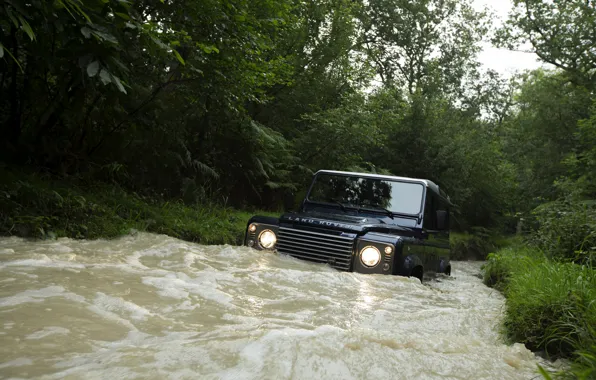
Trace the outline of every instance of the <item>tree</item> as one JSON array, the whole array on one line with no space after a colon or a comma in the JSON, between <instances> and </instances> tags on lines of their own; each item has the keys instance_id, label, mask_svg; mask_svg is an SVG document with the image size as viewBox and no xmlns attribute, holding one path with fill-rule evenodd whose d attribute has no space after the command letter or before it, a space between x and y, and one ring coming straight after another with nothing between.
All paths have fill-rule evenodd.
<instances>
[{"instance_id":1,"label":"tree","mask_svg":"<svg viewBox=\"0 0 596 380\"><path fill-rule=\"evenodd\" d=\"M368 6L362 6L358 18L364 49L385 86L394 86L406 89L410 95L420 90L425 93L441 91L459 93L462 79L476 67L475 55L480 49L479 42L486 31L484 14L473 10L469 1L441 0L382 0L366 3Z\"/></svg>"},{"instance_id":2,"label":"tree","mask_svg":"<svg viewBox=\"0 0 596 380\"><path fill-rule=\"evenodd\" d=\"M573 83L592 89L596 86L596 27L596 3L592 0L575 0L559 1L537 0L514 0L514 7L505 25L499 32L495 41L497 45L515 49L528 43L532 46L530 51L538 55L543 61L551 64L568 73Z\"/></svg>"}]
</instances>

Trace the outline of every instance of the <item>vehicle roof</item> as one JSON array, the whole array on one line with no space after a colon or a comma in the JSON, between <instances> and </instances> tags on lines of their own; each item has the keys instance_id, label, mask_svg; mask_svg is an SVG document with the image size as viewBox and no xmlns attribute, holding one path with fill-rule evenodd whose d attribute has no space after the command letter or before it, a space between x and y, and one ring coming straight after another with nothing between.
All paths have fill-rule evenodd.
<instances>
[{"instance_id":1,"label":"vehicle roof","mask_svg":"<svg viewBox=\"0 0 596 380\"><path fill-rule=\"evenodd\" d=\"M348 172L344 171L324 170L320 170L315 173L315 175L322 173L330 174L349 175L354 175L362 177L375 178L380 179L400 181L409 182L421 182L428 188L440 195L445 197L444 193L440 190L438 185L432 181L427 179L423 179L406 177L395 176L385 175L370 173Z\"/></svg>"}]
</instances>

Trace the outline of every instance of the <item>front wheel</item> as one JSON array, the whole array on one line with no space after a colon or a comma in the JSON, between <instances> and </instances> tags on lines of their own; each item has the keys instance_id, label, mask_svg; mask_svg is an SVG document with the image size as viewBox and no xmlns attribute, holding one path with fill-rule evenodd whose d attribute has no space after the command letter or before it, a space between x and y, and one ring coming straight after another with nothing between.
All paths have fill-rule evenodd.
<instances>
[{"instance_id":1,"label":"front wheel","mask_svg":"<svg viewBox=\"0 0 596 380\"><path fill-rule=\"evenodd\" d=\"M443 273L450 277L451 274L451 266L448 259L444 258L441 258L440 261L438 271L439 273Z\"/></svg>"},{"instance_id":2,"label":"front wheel","mask_svg":"<svg viewBox=\"0 0 596 380\"><path fill-rule=\"evenodd\" d=\"M422 284L423 278L423 267L421 266L417 266L411 271L410 276L411 277L415 277L419 279Z\"/></svg>"}]
</instances>

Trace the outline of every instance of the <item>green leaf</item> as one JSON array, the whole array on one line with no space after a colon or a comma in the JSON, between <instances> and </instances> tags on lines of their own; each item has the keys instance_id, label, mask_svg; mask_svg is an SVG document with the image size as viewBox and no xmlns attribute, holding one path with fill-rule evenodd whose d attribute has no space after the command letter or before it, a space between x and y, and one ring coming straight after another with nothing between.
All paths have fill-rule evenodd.
<instances>
[{"instance_id":1,"label":"green leaf","mask_svg":"<svg viewBox=\"0 0 596 380\"><path fill-rule=\"evenodd\" d=\"M109 60L112 64L116 65L121 71L122 72L127 73L130 71L129 67L128 67L117 58L115 57L110 57Z\"/></svg>"},{"instance_id":2,"label":"green leaf","mask_svg":"<svg viewBox=\"0 0 596 380\"><path fill-rule=\"evenodd\" d=\"M89 77L93 77L96 76L99 70L100 66L98 61L92 61L87 67L87 73Z\"/></svg>"},{"instance_id":3,"label":"green leaf","mask_svg":"<svg viewBox=\"0 0 596 380\"><path fill-rule=\"evenodd\" d=\"M181 64L184 65L185 65L185 61L184 60L177 50L174 49L173 52L176 57Z\"/></svg>"},{"instance_id":4,"label":"green leaf","mask_svg":"<svg viewBox=\"0 0 596 380\"><path fill-rule=\"evenodd\" d=\"M125 20L130 20L130 16L128 14L117 12L115 12L115 16L116 15L121 18Z\"/></svg>"},{"instance_id":5,"label":"green leaf","mask_svg":"<svg viewBox=\"0 0 596 380\"><path fill-rule=\"evenodd\" d=\"M169 50L170 48L169 46L164 43L158 38L154 36L150 36L150 37L154 43L163 49Z\"/></svg>"},{"instance_id":6,"label":"green leaf","mask_svg":"<svg viewBox=\"0 0 596 380\"><path fill-rule=\"evenodd\" d=\"M14 56L10 51L11 50L6 49L6 51L11 58L12 58L19 68L21 72L25 72L24 71L19 61ZM4 47L1 42L0 45L0 50L2 54L0 55L0 59L4 54Z\"/></svg>"},{"instance_id":7,"label":"green leaf","mask_svg":"<svg viewBox=\"0 0 596 380\"><path fill-rule=\"evenodd\" d=\"M24 31L25 31L31 40L32 41L36 40L35 39L35 35L31 27L27 21L21 16L19 14L18 18Z\"/></svg>"},{"instance_id":8,"label":"green leaf","mask_svg":"<svg viewBox=\"0 0 596 380\"><path fill-rule=\"evenodd\" d=\"M102 32L97 30L94 30L90 32L101 41L106 41L114 44L118 44L118 40L111 34L106 32Z\"/></svg>"},{"instance_id":9,"label":"green leaf","mask_svg":"<svg viewBox=\"0 0 596 380\"><path fill-rule=\"evenodd\" d=\"M213 52L219 53L219 50L213 45L207 45L202 43L198 43L197 46L202 49L205 53L209 54Z\"/></svg>"},{"instance_id":10,"label":"green leaf","mask_svg":"<svg viewBox=\"0 0 596 380\"><path fill-rule=\"evenodd\" d=\"M540 373L544 378L544 379L548 380L552 380L552 377L550 375L542 366L538 365L538 369Z\"/></svg>"},{"instance_id":11,"label":"green leaf","mask_svg":"<svg viewBox=\"0 0 596 380\"><path fill-rule=\"evenodd\" d=\"M113 83L118 87L119 91L124 92L122 93L127 94L127 92L119 78L111 74L112 82Z\"/></svg>"},{"instance_id":12,"label":"green leaf","mask_svg":"<svg viewBox=\"0 0 596 380\"><path fill-rule=\"evenodd\" d=\"M105 85L111 82L112 81L111 76L111 75L107 70L103 69L101 69L100 74L100 78L103 84Z\"/></svg>"},{"instance_id":13,"label":"green leaf","mask_svg":"<svg viewBox=\"0 0 596 380\"><path fill-rule=\"evenodd\" d=\"M82 29L81 27L81 32L84 36L86 38L90 38L91 36L91 30L87 27L83 27Z\"/></svg>"},{"instance_id":14,"label":"green leaf","mask_svg":"<svg viewBox=\"0 0 596 380\"><path fill-rule=\"evenodd\" d=\"M5 8L8 15L11 20L16 28L20 27L19 26L19 23L17 19L15 17L12 12L9 8Z\"/></svg>"}]
</instances>

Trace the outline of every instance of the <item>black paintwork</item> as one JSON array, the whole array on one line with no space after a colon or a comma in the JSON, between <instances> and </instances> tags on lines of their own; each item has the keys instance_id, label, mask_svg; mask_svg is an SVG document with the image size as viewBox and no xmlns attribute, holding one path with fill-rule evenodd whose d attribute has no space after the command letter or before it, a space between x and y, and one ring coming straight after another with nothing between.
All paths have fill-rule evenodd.
<instances>
[{"instance_id":1,"label":"black paintwork","mask_svg":"<svg viewBox=\"0 0 596 380\"><path fill-rule=\"evenodd\" d=\"M343 208L337 205L313 203L305 199L298 212L284 214L277 218L255 216L249 221L245 241L245 246L252 242L253 248L262 249L258 243L258 235L265 229L270 229L277 234L280 228L307 232L316 237L324 235L354 239L351 263L349 270L362 273L392 274L406 276L415 276L421 279L423 274L438 273L450 274L451 267L449 261L449 229L437 230L433 211L436 207L445 209L448 216L450 203L443 192L435 186L426 186L424 194L425 204L419 215L389 215L385 212L371 209ZM375 246L381 251L382 257L381 262L372 269L363 265L359 256L360 250L369 245ZM390 255L385 254L384 249L387 245L394 249ZM253 234L248 228L253 223L258 228ZM330 257L328 263L334 266L335 260ZM316 259L321 260L320 252L317 252ZM302 244L303 239L297 242ZM311 244L305 241L305 245Z\"/></svg>"}]
</instances>

